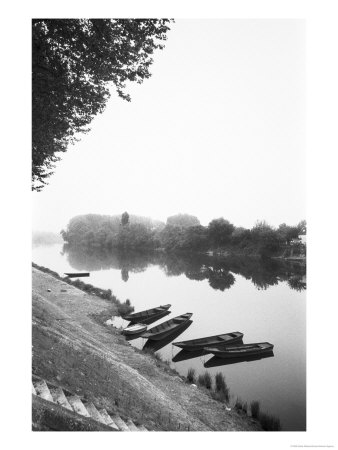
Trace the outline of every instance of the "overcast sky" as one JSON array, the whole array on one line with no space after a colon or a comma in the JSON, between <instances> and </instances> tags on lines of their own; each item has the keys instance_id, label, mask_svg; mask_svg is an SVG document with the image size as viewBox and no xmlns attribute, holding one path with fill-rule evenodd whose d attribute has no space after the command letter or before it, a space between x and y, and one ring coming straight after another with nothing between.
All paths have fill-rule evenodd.
<instances>
[{"instance_id":1,"label":"overcast sky","mask_svg":"<svg viewBox=\"0 0 338 450\"><path fill-rule=\"evenodd\" d=\"M151 69L152 77L140 85L127 86L133 100L129 104L113 93L105 111L92 122L91 131L64 154L47 186L39 193L33 192L33 229L60 231L74 215L89 213L119 214L125 211L164 220L170 215L185 212L196 215L205 226L211 219L223 216L238 226L252 227L257 220L263 219L275 226L281 223L296 224L305 217L305 22L300 20L177 20L169 33L165 49L156 53Z\"/></svg>"}]
</instances>

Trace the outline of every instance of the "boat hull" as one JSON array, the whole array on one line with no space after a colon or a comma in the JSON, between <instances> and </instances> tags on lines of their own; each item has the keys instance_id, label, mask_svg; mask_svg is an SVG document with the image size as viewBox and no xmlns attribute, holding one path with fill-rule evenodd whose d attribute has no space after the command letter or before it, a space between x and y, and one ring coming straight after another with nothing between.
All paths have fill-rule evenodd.
<instances>
[{"instance_id":1,"label":"boat hull","mask_svg":"<svg viewBox=\"0 0 338 450\"><path fill-rule=\"evenodd\" d=\"M122 333L127 336L138 334L145 332L147 329L147 325L143 324L134 324L136 325L129 326L124 329Z\"/></svg>"},{"instance_id":2,"label":"boat hull","mask_svg":"<svg viewBox=\"0 0 338 450\"><path fill-rule=\"evenodd\" d=\"M193 321L192 320L188 320L183 326L178 329L174 330L164 338L157 340L152 340L148 339L143 347L143 350L148 350L157 351L168 345L188 328L189 328Z\"/></svg>"},{"instance_id":3,"label":"boat hull","mask_svg":"<svg viewBox=\"0 0 338 450\"><path fill-rule=\"evenodd\" d=\"M166 316L170 314L171 314L171 312L166 310L153 316L146 318L148 319L143 319L142 323L149 325ZM130 322L130 324L133 324L135 322Z\"/></svg>"},{"instance_id":4,"label":"boat hull","mask_svg":"<svg viewBox=\"0 0 338 450\"><path fill-rule=\"evenodd\" d=\"M233 333L228 333L221 335L217 335L204 338L187 341L176 342L172 344L183 349L187 351L195 351L202 350L206 347L215 347L236 344L241 343L244 335L240 332L231 332Z\"/></svg>"},{"instance_id":5,"label":"boat hull","mask_svg":"<svg viewBox=\"0 0 338 450\"><path fill-rule=\"evenodd\" d=\"M65 273L66 276L70 278L72 278L77 277L75 278L82 277L89 277L90 275L90 273Z\"/></svg>"},{"instance_id":6,"label":"boat hull","mask_svg":"<svg viewBox=\"0 0 338 450\"><path fill-rule=\"evenodd\" d=\"M227 365L236 364L244 362L248 362L259 361L266 358L273 357L274 357L274 354L272 350L268 351L270 352L263 353L259 355L255 355L233 358L220 358L216 356L214 356L210 359L204 363L204 367L207 368L222 366Z\"/></svg>"},{"instance_id":7,"label":"boat hull","mask_svg":"<svg viewBox=\"0 0 338 450\"><path fill-rule=\"evenodd\" d=\"M145 320L150 319L157 315L161 314L169 309L171 305L169 304L146 310L135 313L129 314L125 316L121 317L125 320L127 320L131 323L138 323L142 322L142 324Z\"/></svg>"},{"instance_id":8,"label":"boat hull","mask_svg":"<svg viewBox=\"0 0 338 450\"><path fill-rule=\"evenodd\" d=\"M169 336L173 332L178 330L185 325L192 315L192 313L187 313L187 314L174 318L155 327L149 330L145 333L140 336L152 340L160 340L165 338ZM175 322L180 319L179 323Z\"/></svg>"},{"instance_id":9,"label":"boat hull","mask_svg":"<svg viewBox=\"0 0 338 450\"><path fill-rule=\"evenodd\" d=\"M219 358L229 358L231 359L236 358L253 357L269 353L273 350L274 345L267 343L260 343L256 344L245 344L241 346L237 347L232 347L230 346L223 349L218 348L206 348L205 350L211 353Z\"/></svg>"}]
</instances>

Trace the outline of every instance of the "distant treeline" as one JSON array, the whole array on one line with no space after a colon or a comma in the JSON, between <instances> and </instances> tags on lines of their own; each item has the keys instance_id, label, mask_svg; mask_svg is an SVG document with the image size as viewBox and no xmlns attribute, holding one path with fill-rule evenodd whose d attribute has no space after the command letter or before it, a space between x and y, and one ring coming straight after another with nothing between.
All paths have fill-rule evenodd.
<instances>
[{"instance_id":1,"label":"distant treeline","mask_svg":"<svg viewBox=\"0 0 338 450\"><path fill-rule=\"evenodd\" d=\"M186 214L179 214L169 217L166 223L143 217L130 215L126 212L119 216L114 216L91 214L77 216L71 219L66 230L62 230L61 234L65 242L73 246L127 250L139 250L162 249L166 251L186 251L203 252L212 251L218 253L225 251L266 256L276 255L286 251L291 242L295 244L295 250L294 255L304 253L304 246L293 242L302 234L306 234L306 222L302 221L298 225L292 226L282 224L277 228L272 227L264 221L258 222L250 229L235 226L223 218L214 219L206 226L202 226L197 217Z\"/></svg>"},{"instance_id":2,"label":"distant treeline","mask_svg":"<svg viewBox=\"0 0 338 450\"><path fill-rule=\"evenodd\" d=\"M60 243L62 243L62 239L60 235L61 234L51 232L39 231L33 231L32 237L32 241L33 245L37 246L42 245L50 245Z\"/></svg>"}]
</instances>

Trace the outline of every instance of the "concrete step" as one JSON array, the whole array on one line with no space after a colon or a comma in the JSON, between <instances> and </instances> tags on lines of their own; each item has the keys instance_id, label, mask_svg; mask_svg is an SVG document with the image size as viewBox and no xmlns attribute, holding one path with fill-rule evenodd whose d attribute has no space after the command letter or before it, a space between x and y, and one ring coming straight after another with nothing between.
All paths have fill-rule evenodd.
<instances>
[{"instance_id":1,"label":"concrete step","mask_svg":"<svg viewBox=\"0 0 338 450\"><path fill-rule=\"evenodd\" d=\"M105 421L107 425L116 430L119 430L119 428L112 418L111 417L106 410L107 409L102 409L100 410L99 411L100 415L102 416Z\"/></svg>"},{"instance_id":2,"label":"concrete step","mask_svg":"<svg viewBox=\"0 0 338 450\"><path fill-rule=\"evenodd\" d=\"M92 402L86 402L85 405L86 408L91 417L95 420L101 423L106 424L106 422L100 413Z\"/></svg>"},{"instance_id":3,"label":"concrete step","mask_svg":"<svg viewBox=\"0 0 338 450\"><path fill-rule=\"evenodd\" d=\"M32 385L32 394L36 395L36 391L33 382Z\"/></svg>"},{"instance_id":4,"label":"concrete step","mask_svg":"<svg viewBox=\"0 0 338 450\"><path fill-rule=\"evenodd\" d=\"M139 430L136 426L132 421L133 420L129 419L127 421L127 425L130 431L139 431Z\"/></svg>"},{"instance_id":5,"label":"concrete step","mask_svg":"<svg viewBox=\"0 0 338 450\"><path fill-rule=\"evenodd\" d=\"M75 412L82 415L86 417L90 417L90 415L83 404L79 396L75 394L68 397L68 401L74 411Z\"/></svg>"},{"instance_id":6,"label":"concrete step","mask_svg":"<svg viewBox=\"0 0 338 450\"><path fill-rule=\"evenodd\" d=\"M130 431L127 425L121 417L117 414L115 414L111 415L112 418L121 431Z\"/></svg>"},{"instance_id":7,"label":"concrete step","mask_svg":"<svg viewBox=\"0 0 338 450\"><path fill-rule=\"evenodd\" d=\"M143 431L148 432L148 429L143 425L139 425L141 426L138 426L139 431Z\"/></svg>"},{"instance_id":8,"label":"concrete step","mask_svg":"<svg viewBox=\"0 0 338 450\"><path fill-rule=\"evenodd\" d=\"M36 381L34 384L35 390L37 395L46 400L53 402L53 399L49 389L45 381L43 380L39 380L41 381Z\"/></svg>"},{"instance_id":9,"label":"concrete step","mask_svg":"<svg viewBox=\"0 0 338 450\"><path fill-rule=\"evenodd\" d=\"M53 387L55 388L50 388L50 391L54 402L64 407L69 410L73 410L72 406L71 406L66 397L61 387Z\"/></svg>"}]
</instances>

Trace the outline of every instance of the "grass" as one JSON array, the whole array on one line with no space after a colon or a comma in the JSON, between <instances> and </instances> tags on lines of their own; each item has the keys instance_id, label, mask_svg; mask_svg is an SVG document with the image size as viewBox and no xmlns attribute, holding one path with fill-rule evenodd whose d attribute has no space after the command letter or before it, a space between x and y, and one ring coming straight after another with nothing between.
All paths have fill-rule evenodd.
<instances>
[{"instance_id":1,"label":"grass","mask_svg":"<svg viewBox=\"0 0 338 450\"><path fill-rule=\"evenodd\" d=\"M199 375L198 378L198 383L206 388L210 390L212 386L212 379L208 371L203 372L205 373Z\"/></svg>"},{"instance_id":2,"label":"grass","mask_svg":"<svg viewBox=\"0 0 338 450\"><path fill-rule=\"evenodd\" d=\"M196 383L196 372L194 368L189 368L188 371L187 375L187 379L189 383L194 384Z\"/></svg>"},{"instance_id":3,"label":"grass","mask_svg":"<svg viewBox=\"0 0 338 450\"><path fill-rule=\"evenodd\" d=\"M225 402L228 403L230 399L230 390L228 386L227 385L224 375L220 372L218 372L215 376L215 388L213 392L212 393L212 398L223 403Z\"/></svg>"},{"instance_id":4,"label":"grass","mask_svg":"<svg viewBox=\"0 0 338 450\"><path fill-rule=\"evenodd\" d=\"M241 399L237 397L236 400L234 408L239 411L242 411L243 409L243 401Z\"/></svg>"},{"instance_id":5,"label":"grass","mask_svg":"<svg viewBox=\"0 0 338 450\"><path fill-rule=\"evenodd\" d=\"M251 412L251 416L256 419L258 419L260 411L260 403L257 401L252 401L250 405Z\"/></svg>"},{"instance_id":6,"label":"grass","mask_svg":"<svg viewBox=\"0 0 338 450\"><path fill-rule=\"evenodd\" d=\"M178 424L173 418L152 403L139 399L129 384L119 377L113 365L105 357L103 353L99 354L94 350L79 342L73 342L63 339L52 331L52 325L46 321L43 326L34 325L33 334L33 360L32 365L33 373L56 384L91 401L98 407L105 407L108 412L118 412L122 418L130 417L133 421L145 424L148 428L153 429L178 430ZM181 428L184 432L188 425L181 423ZM41 321L42 315L38 314Z\"/></svg>"},{"instance_id":7,"label":"grass","mask_svg":"<svg viewBox=\"0 0 338 450\"><path fill-rule=\"evenodd\" d=\"M85 283L81 280L77 279L73 281L68 277L61 277L58 273L51 270L42 266L32 263L33 267L43 272L51 275L55 278L68 284L74 286L83 291L90 294L112 302L117 308L118 314L124 316L122 315L128 314L134 311L134 307L132 307L129 298L124 302L120 302L110 289L105 290L100 288L95 287L89 283Z\"/></svg>"},{"instance_id":8,"label":"grass","mask_svg":"<svg viewBox=\"0 0 338 450\"><path fill-rule=\"evenodd\" d=\"M230 396L230 391L229 387L228 387L224 376L223 373L219 372L215 375L215 389L218 394L222 397L223 397L225 401L229 402Z\"/></svg>"},{"instance_id":9,"label":"grass","mask_svg":"<svg viewBox=\"0 0 338 450\"><path fill-rule=\"evenodd\" d=\"M263 430L268 431L281 431L281 427L280 420L274 416L267 413L261 412L259 415L259 422L260 422L263 429Z\"/></svg>"},{"instance_id":10,"label":"grass","mask_svg":"<svg viewBox=\"0 0 338 450\"><path fill-rule=\"evenodd\" d=\"M145 348L141 351L151 356L158 361L165 362L162 359L161 353L157 353L151 348Z\"/></svg>"}]
</instances>

